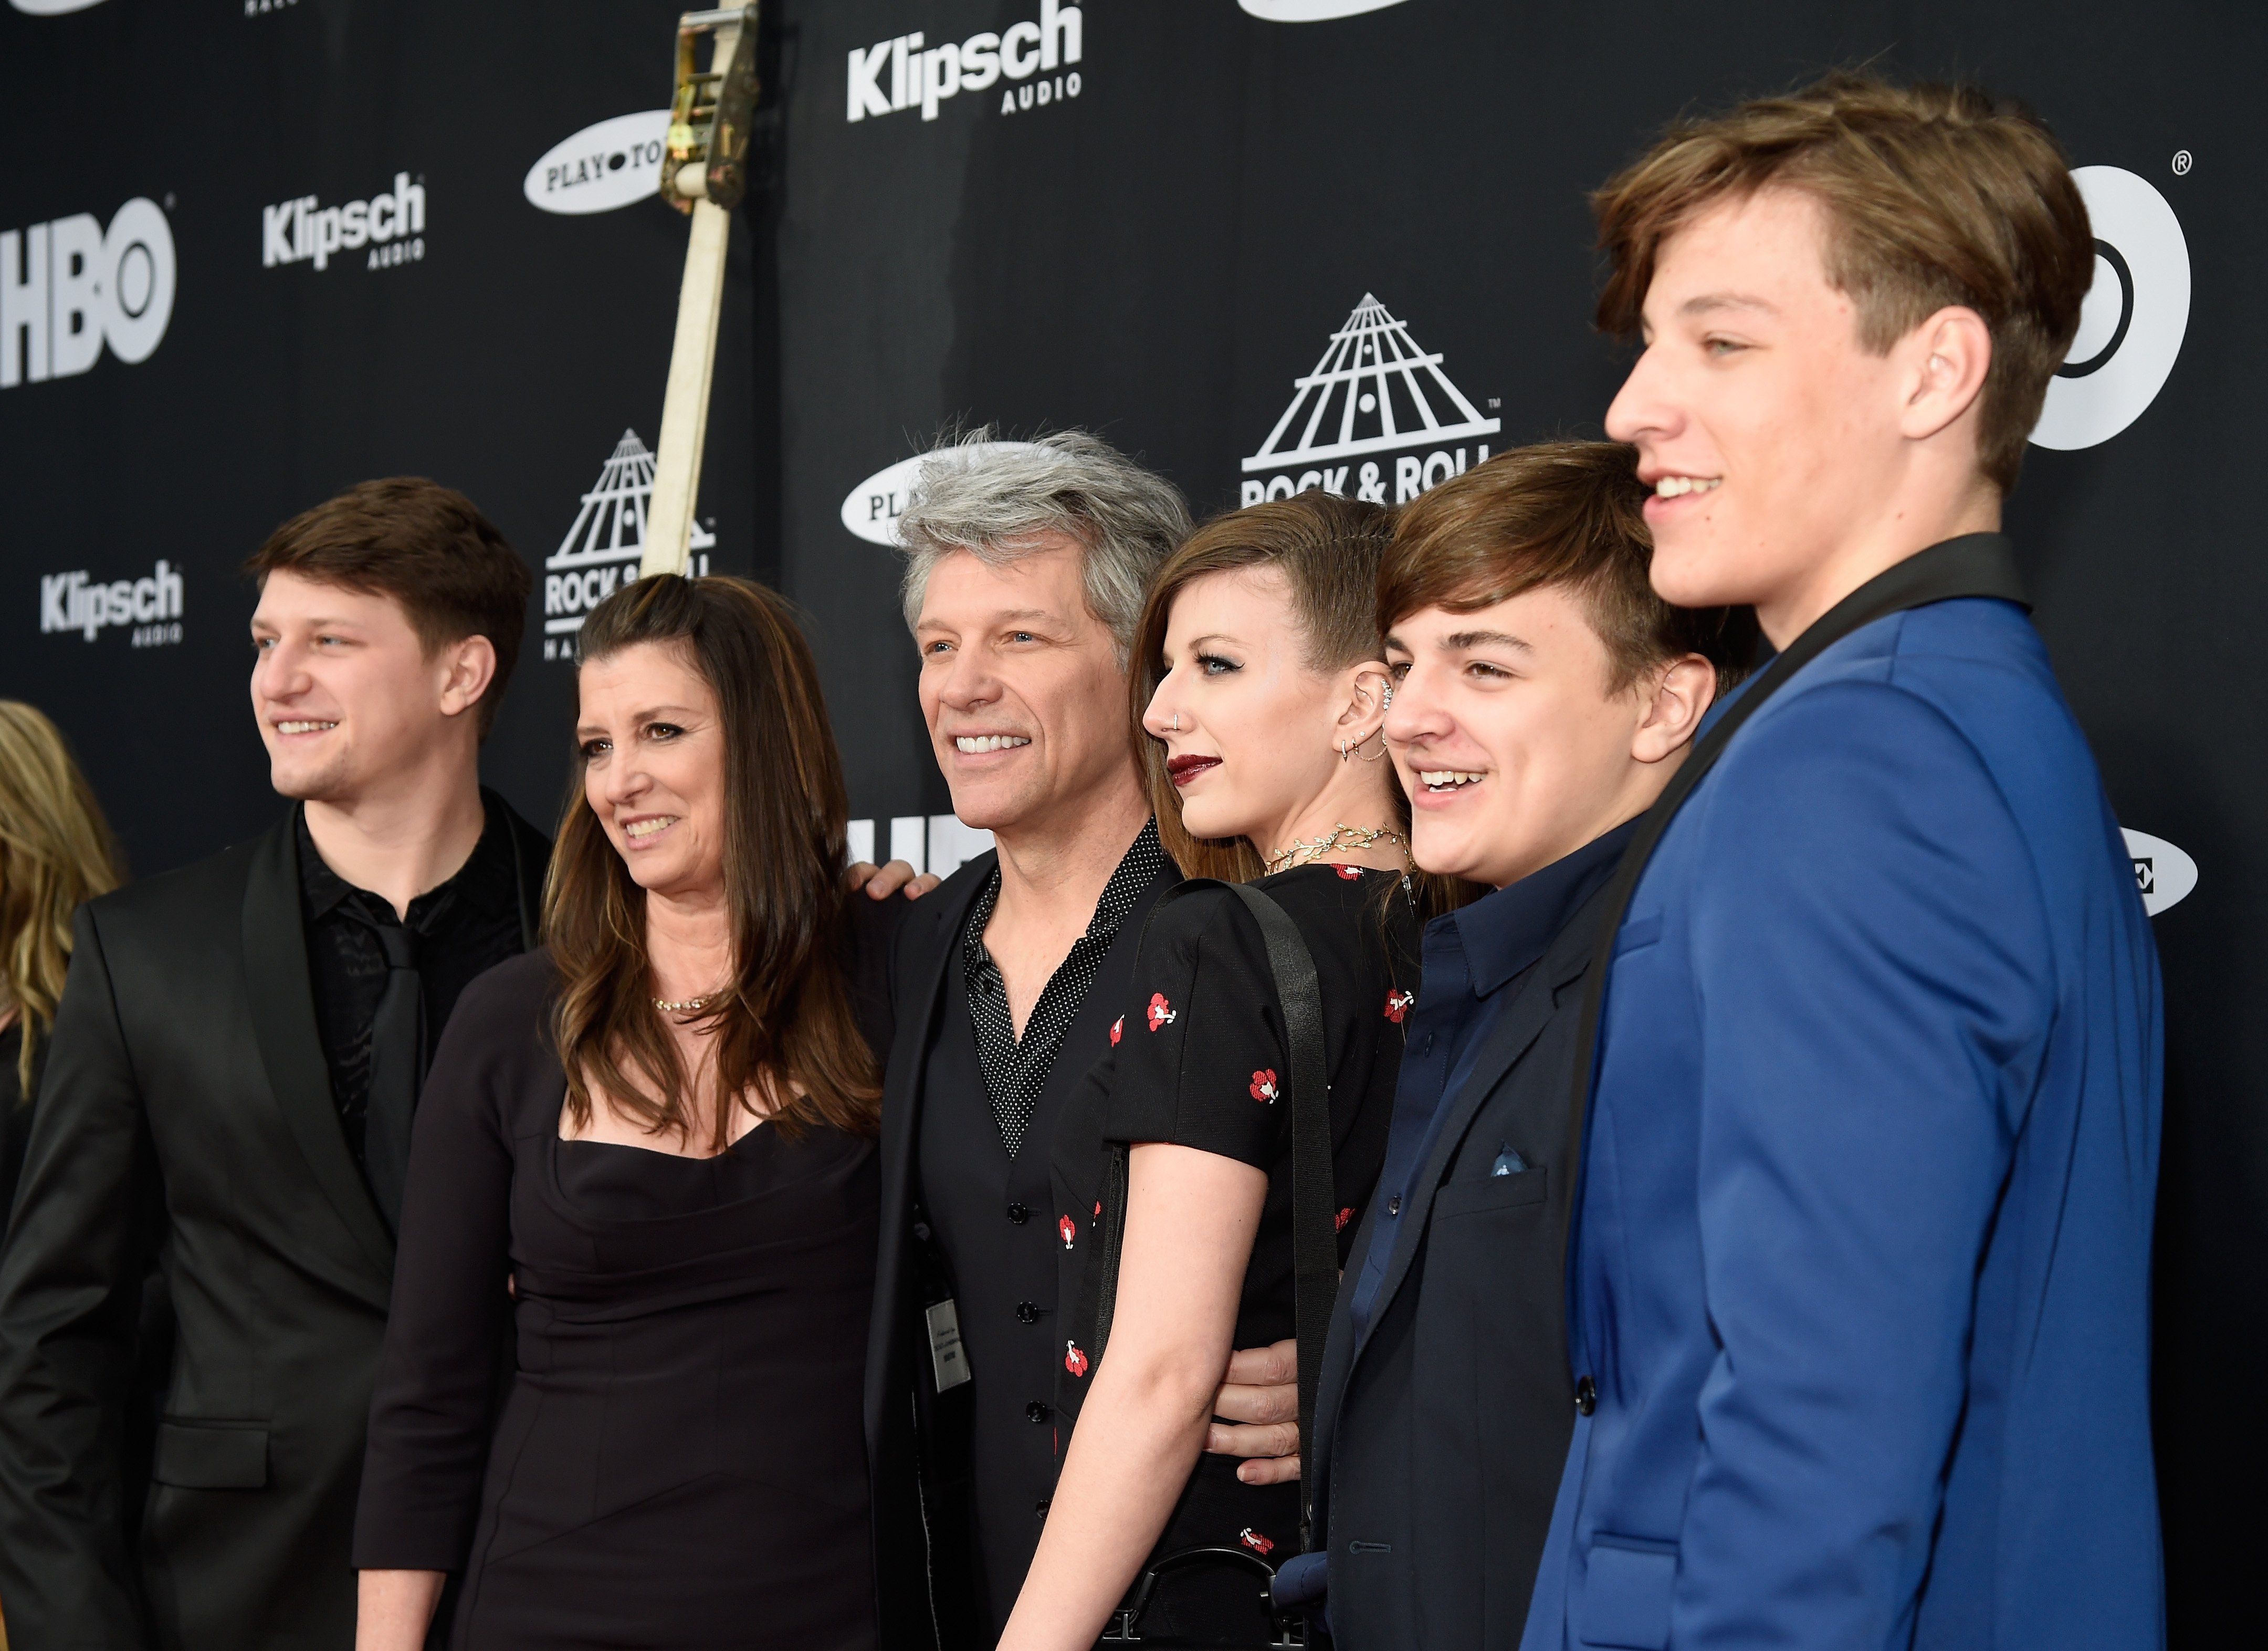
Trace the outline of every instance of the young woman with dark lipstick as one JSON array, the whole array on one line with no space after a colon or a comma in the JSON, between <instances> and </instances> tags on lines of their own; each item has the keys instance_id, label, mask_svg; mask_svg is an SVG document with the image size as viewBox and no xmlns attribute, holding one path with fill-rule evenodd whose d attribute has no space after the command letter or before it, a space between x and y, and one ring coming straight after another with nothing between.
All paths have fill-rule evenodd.
<instances>
[{"instance_id":1,"label":"young woman with dark lipstick","mask_svg":"<svg viewBox=\"0 0 2268 1651\"><path fill-rule=\"evenodd\" d=\"M1145 935L1123 1014L1058 1132L1053 1167L1062 1231L1060 1301L1093 1301L1095 1220L1114 1142L1129 1147L1123 1242L1105 1355L1090 1362L1092 1308L1066 1313L1057 1404L1060 1474L1035 1559L1000 1644L1003 1651L1088 1651L1146 1564L1195 1548L1285 1557L1299 1547L1300 1487L1263 1466L1200 1453L1232 1347L1259 1347L1294 1335L1291 1132L1284 1016L1259 925L1228 889L1195 890L1162 908ZM1258 882L1297 925L1315 960L1325 1019L1336 1195L1344 1246L1379 1172L1416 971L1418 912L1403 804L1380 740L1389 683L1374 620L1374 583L1388 518L1379 507L1312 493L1233 512L1201 528L1159 571L1135 642L1134 698L1164 846L1191 874ZM1266 1644L1269 1626L1252 1572L1212 1563L1165 1574L1138 1628L1145 1638L1223 1645Z\"/></svg>"}]
</instances>

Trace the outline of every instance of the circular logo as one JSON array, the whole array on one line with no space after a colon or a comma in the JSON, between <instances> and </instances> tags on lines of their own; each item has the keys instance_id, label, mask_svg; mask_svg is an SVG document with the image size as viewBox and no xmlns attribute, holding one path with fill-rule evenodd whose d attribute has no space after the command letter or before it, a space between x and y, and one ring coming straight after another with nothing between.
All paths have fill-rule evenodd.
<instances>
[{"instance_id":1,"label":"circular logo","mask_svg":"<svg viewBox=\"0 0 2268 1651\"><path fill-rule=\"evenodd\" d=\"M87 9L100 4L102 0L10 0L13 8L20 12L32 15L59 15Z\"/></svg>"},{"instance_id":2,"label":"circular logo","mask_svg":"<svg viewBox=\"0 0 2268 1651\"><path fill-rule=\"evenodd\" d=\"M2198 880L2198 866L2188 853L2169 842L2137 830L2122 829L2122 837L2132 859L2138 886L2147 914L2154 917L2180 902L2194 890Z\"/></svg>"},{"instance_id":3,"label":"circular logo","mask_svg":"<svg viewBox=\"0 0 2268 1651\"><path fill-rule=\"evenodd\" d=\"M524 181L524 195L530 203L549 213L585 215L613 210L657 195L670 116L666 109L615 116L595 123L556 144L531 166Z\"/></svg>"},{"instance_id":4,"label":"circular logo","mask_svg":"<svg viewBox=\"0 0 2268 1651\"><path fill-rule=\"evenodd\" d=\"M125 202L114 217L103 239L101 255L106 276L99 287L105 339L112 353L122 362L137 365L155 351L166 333L176 292L176 258L169 225L162 209L144 196Z\"/></svg>"},{"instance_id":5,"label":"circular logo","mask_svg":"<svg viewBox=\"0 0 2268 1651\"><path fill-rule=\"evenodd\" d=\"M1238 0L1242 11L1263 20L1283 23L1300 23L1326 21L1363 14L1401 4L1403 0Z\"/></svg>"},{"instance_id":6,"label":"circular logo","mask_svg":"<svg viewBox=\"0 0 2268 1651\"><path fill-rule=\"evenodd\" d=\"M2095 276L2073 344L2050 387L2031 442L2053 450L2080 449L2103 442L2127 428L2148 408L2169 376L2184 338L2191 302L2191 268L2185 239L2172 208L2149 181L2119 167L2099 166L2078 169L2073 174L2086 202L2096 240Z\"/></svg>"},{"instance_id":7,"label":"circular logo","mask_svg":"<svg viewBox=\"0 0 2268 1651\"><path fill-rule=\"evenodd\" d=\"M841 509L841 522L855 537L879 545L895 547L899 543L895 526L918 482L920 470L931 455L918 454L887 467L863 481L846 496ZM957 453L977 454L1022 448L1033 444L1019 442L992 442L951 449Z\"/></svg>"}]
</instances>

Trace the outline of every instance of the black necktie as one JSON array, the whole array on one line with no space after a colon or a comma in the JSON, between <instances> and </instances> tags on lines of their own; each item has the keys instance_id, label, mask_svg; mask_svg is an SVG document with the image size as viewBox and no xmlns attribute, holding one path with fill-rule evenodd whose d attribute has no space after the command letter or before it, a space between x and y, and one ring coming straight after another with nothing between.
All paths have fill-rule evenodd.
<instances>
[{"instance_id":1,"label":"black necktie","mask_svg":"<svg viewBox=\"0 0 2268 1651\"><path fill-rule=\"evenodd\" d=\"M390 1230L398 1231L410 1146L412 1117L425 1070L425 1033L422 979L416 965L415 932L397 923L370 924L385 954L388 972L372 1025L370 1080L364 1123L364 1164L371 1189Z\"/></svg>"}]
</instances>

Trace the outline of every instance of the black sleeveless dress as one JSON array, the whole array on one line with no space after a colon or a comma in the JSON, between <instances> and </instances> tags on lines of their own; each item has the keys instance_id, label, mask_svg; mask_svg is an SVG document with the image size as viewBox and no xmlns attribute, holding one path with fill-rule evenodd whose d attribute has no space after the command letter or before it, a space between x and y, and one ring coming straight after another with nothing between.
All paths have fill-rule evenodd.
<instances>
[{"instance_id":1,"label":"black sleeveless dress","mask_svg":"<svg viewBox=\"0 0 2268 1651\"><path fill-rule=\"evenodd\" d=\"M867 1651L876 1641L860 1397L880 1207L875 1143L820 1127L791 1139L762 1124L718 1159L690 1160L633 1146L559 1139L564 1078L542 1029L553 970L537 952L493 969L468 990L446 1031L417 1117L391 1317L377 1384L354 1551L357 1567L444 1569L461 1575L452 1644L459 1651L526 1647L795 1647L797 1651Z\"/></svg>"}]
</instances>

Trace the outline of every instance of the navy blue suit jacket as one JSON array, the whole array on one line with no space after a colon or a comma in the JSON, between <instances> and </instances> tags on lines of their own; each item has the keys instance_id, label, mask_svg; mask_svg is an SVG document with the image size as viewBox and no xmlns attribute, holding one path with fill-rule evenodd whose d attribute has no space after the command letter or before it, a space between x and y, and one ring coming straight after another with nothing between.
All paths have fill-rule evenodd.
<instances>
[{"instance_id":1,"label":"navy blue suit jacket","mask_svg":"<svg viewBox=\"0 0 2268 1651\"><path fill-rule=\"evenodd\" d=\"M1912 609L1862 627L1819 654L1742 727L1665 832L1616 938L1587 1131L1571 1284L1572 1368L1596 1385L1595 1411L1578 1423L1524 1641L1528 1647L2137 1647L2162 1643L2162 1582L2148 1414L2149 1260L2159 1145L2161 1004L2154 941L2095 769L2034 630L2012 603L1969 598Z\"/></svg>"}]
</instances>

